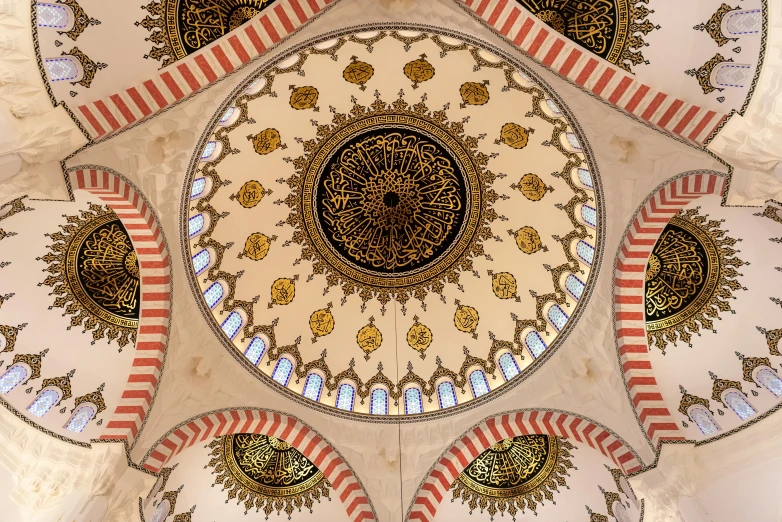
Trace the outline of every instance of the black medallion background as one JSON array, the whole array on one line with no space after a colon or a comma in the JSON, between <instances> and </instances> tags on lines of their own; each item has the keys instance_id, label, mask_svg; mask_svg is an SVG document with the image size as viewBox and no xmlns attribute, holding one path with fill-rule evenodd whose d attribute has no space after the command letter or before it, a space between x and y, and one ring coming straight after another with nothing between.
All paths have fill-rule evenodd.
<instances>
[{"instance_id":1,"label":"black medallion background","mask_svg":"<svg viewBox=\"0 0 782 522\"><path fill-rule=\"evenodd\" d=\"M476 484L489 489L508 489L521 487L535 480L549 461L551 450L551 444L548 435L537 435L520 436L501 441L485 451L465 468L462 475L470 478ZM518 455L513 455L520 450L521 455L528 457L530 462L523 463L517 460ZM528 469L524 469L526 463Z\"/></svg>"},{"instance_id":2,"label":"black medallion background","mask_svg":"<svg viewBox=\"0 0 782 522\"><path fill-rule=\"evenodd\" d=\"M313 486L313 480L318 481L324 476L313 463L297 450L285 442L275 438L259 434L235 434L227 436L225 443L230 449L233 461L228 463L228 467L239 471L250 481L268 489L278 489L282 496L298 494Z\"/></svg>"}]
</instances>

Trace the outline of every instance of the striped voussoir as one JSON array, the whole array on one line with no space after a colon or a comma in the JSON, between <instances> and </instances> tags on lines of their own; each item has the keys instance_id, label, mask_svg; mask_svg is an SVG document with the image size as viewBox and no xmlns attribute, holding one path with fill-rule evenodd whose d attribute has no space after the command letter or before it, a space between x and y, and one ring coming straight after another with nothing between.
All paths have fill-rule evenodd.
<instances>
[{"instance_id":1,"label":"striped voussoir","mask_svg":"<svg viewBox=\"0 0 782 522\"><path fill-rule=\"evenodd\" d=\"M584 49L551 28L513 0L455 0L463 3L485 23L509 40L533 59L613 105L666 132L697 145L702 145L727 116L686 102L657 90L637 80L635 76Z\"/></svg>"},{"instance_id":2,"label":"striped voussoir","mask_svg":"<svg viewBox=\"0 0 782 522\"><path fill-rule=\"evenodd\" d=\"M121 179L104 170L76 170L72 172L74 186L96 196L101 202L110 206L118 216L128 232L137 255L141 281L141 304L134 358L128 380L119 402L105 427L100 439L125 439L129 445L135 439L147 414L158 383L168 340L168 329L171 304L171 285L169 255L159 225L147 204L131 186Z\"/></svg>"},{"instance_id":3,"label":"striped voussoir","mask_svg":"<svg viewBox=\"0 0 782 522\"><path fill-rule=\"evenodd\" d=\"M162 69L153 78L99 100L79 106L75 112L92 137L96 139L120 130L134 123L157 113L174 103L206 87L262 54L301 27L335 0L278 0L273 7L264 10L251 21L235 29L210 45Z\"/></svg>"},{"instance_id":4,"label":"striped voussoir","mask_svg":"<svg viewBox=\"0 0 782 522\"><path fill-rule=\"evenodd\" d=\"M566 438L576 443L586 444L608 457L627 474L641 469L642 464L636 453L622 440L604 428L585 418L573 414L555 411L539 410L530 410L504 414L486 420L466 433L444 452L422 484L413 502L407 520L412 521L431 522L434 518L439 504L448 494L451 485L465 468L484 451L500 440L517 436L535 434L555 435Z\"/></svg>"},{"instance_id":5,"label":"striped voussoir","mask_svg":"<svg viewBox=\"0 0 782 522\"><path fill-rule=\"evenodd\" d=\"M315 464L329 481L334 491L344 506L350 519L355 522L376 520L373 509L363 488L350 468L327 441L297 419L280 413L254 409L237 409L209 413L182 423L158 441L141 463L148 470L157 472L167 463L182 451L196 443L207 442L217 436L240 433L249 433L273 436L287 442Z\"/></svg>"},{"instance_id":6,"label":"striped voussoir","mask_svg":"<svg viewBox=\"0 0 782 522\"><path fill-rule=\"evenodd\" d=\"M684 440L683 436L665 403L653 372L646 335L644 304L644 288L646 264L655 244L672 216L689 203L704 195L722 195L725 185L725 179L719 175L707 173L694 173L671 181L651 195L637 213L630 225L618 252L614 276L615 288L614 303L617 344L625 382L638 418L655 449L662 440Z\"/></svg>"}]
</instances>

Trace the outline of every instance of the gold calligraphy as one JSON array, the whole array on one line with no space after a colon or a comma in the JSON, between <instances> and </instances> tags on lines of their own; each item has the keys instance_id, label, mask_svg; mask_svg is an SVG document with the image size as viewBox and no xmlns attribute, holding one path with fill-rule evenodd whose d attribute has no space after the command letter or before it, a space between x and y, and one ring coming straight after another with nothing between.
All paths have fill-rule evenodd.
<instances>
[{"instance_id":1,"label":"gold calligraphy","mask_svg":"<svg viewBox=\"0 0 782 522\"><path fill-rule=\"evenodd\" d=\"M335 324L334 318L331 312L332 305L330 302L326 308L317 310L311 314L309 321L309 326L314 336L312 339L312 343L316 342L317 338L328 335L333 331Z\"/></svg>"},{"instance_id":2,"label":"gold calligraphy","mask_svg":"<svg viewBox=\"0 0 782 522\"><path fill-rule=\"evenodd\" d=\"M271 290L271 303L269 303L269 308L271 308L273 304L280 305L286 305L293 301L295 294L295 282L298 278L298 275L293 278L278 278L272 283Z\"/></svg>"},{"instance_id":3,"label":"gold calligraphy","mask_svg":"<svg viewBox=\"0 0 782 522\"><path fill-rule=\"evenodd\" d=\"M492 290L497 297L501 299L507 299L516 297L517 287L517 282L515 278L511 273L506 272L492 273Z\"/></svg>"},{"instance_id":4,"label":"gold calligraphy","mask_svg":"<svg viewBox=\"0 0 782 522\"><path fill-rule=\"evenodd\" d=\"M365 359L369 360L369 355L380 347L382 343L382 334L378 328L374 324L374 317L370 317L370 322L359 330L356 339L359 346L365 353Z\"/></svg>"},{"instance_id":5,"label":"gold calligraphy","mask_svg":"<svg viewBox=\"0 0 782 522\"><path fill-rule=\"evenodd\" d=\"M240 258L246 256L252 260L257 261L264 259L268 253L271 245L271 241L276 240L276 235L271 238L260 232L257 232L252 234L247 238L243 252L240 254Z\"/></svg>"},{"instance_id":6,"label":"gold calligraphy","mask_svg":"<svg viewBox=\"0 0 782 522\"><path fill-rule=\"evenodd\" d=\"M708 268L708 262L702 247L698 243L696 239L684 231L669 229L664 232L654 249L646 275L645 299L646 307L646 318L657 319L671 315L689 303L702 287Z\"/></svg>"},{"instance_id":7,"label":"gold calligraphy","mask_svg":"<svg viewBox=\"0 0 782 522\"><path fill-rule=\"evenodd\" d=\"M420 58L407 63L403 69L405 76L413 82L413 88L417 88L420 83L427 81L434 77L435 71L434 67L426 59L426 55L422 54Z\"/></svg>"},{"instance_id":8,"label":"gold calligraphy","mask_svg":"<svg viewBox=\"0 0 782 522\"><path fill-rule=\"evenodd\" d=\"M457 329L463 332L473 334L473 338L477 338L476 332L479 321L479 314L477 310L471 306L463 305L456 299L457 308L453 320Z\"/></svg>"},{"instance_id":9,"label":"gold calligraphy","mask_svg":"<svg viewBox=\"0 0 782 522\"><path fill-rule=\"evenodd\" d=\"M538 201L542 199L546 192L553 189L547 186L536 174L528 173L522 177L518 184L512 185L512 188L518 189L529 201Z\"/></svg>"},{"instance_id":10,"label":"gold calligraphy","mask_svg":"<svg viewBox=\"0 0 782 522\"><path fill-rule=\"evenodd\" d=\"M414 323L408 331L407 334L407 341L409 346L421 354L421 358L425 358L425 351L430 345L433 339L433 335L430 329L425 325L420 323L418 316L413 316Z\"/></svg>"},{"instance_id":11,"label":"gold calligraphy","mask_svg":"<svg viewBox=\"0 0 782 522\"><path fill-rule=\"evenodd\" d=\"M490 98L488 90L484 83L466 82L461 86L459 91L464 105L476 105L478 106L486 104Z\"/></svg>"},{"instance_id":12,"label":"gold calligraphy","mask_svg":"<svg viewBox=\"0 0 782 522\"><path fill-rule=\"evenodd\" d=\"M316 106L319 94L318 90L312 86L297 87L291 86L290 106L297 110L315 108Z\"/></svg>"},{"instance_id":13,"label":"gold calligraphy","mask_svg":"<svg viewBox=\"0 0 782 522\"><path fill-rule=\"evenodd\" d=\"M534 131L531 129L527 129L515 123L505 123L501 129L500 137L500 141L512 148L517 149L522 149L528 144L529 134Z\"/></svg>"},{"instance_id":14,"label":"gold calligraphy","mask_svg":"<svg viewBox=\"0 0 782 522\"><path fill-rule=\"evenodd\" d=\"M246 136L248 140L252 141L254 149L258 154L263 155L269 154L281 146L281 137L279 131L273 128L268 128L255 135Z\"/></svg>"},{"instance_id":15,"label":"gold calligraphy","mask_svg":"<svg viewBox=\"0 0 782 522\"><path fill-rule=\"evenodd\" d=\"M538 233L533 227L525 226L515 231L509 231L510 234L515 237L516 244L521 251L527 254L532 254L544 248Z\"/></svg>"},{"instance_id":16,"label":"gold calligraphy","mask_svg":"<svg viewBox=\"0 0 782 522\"><path fill-rule=\"evenodd\" d=\"M253 208L262 200L264 196L270 192L265 191L264 187L258 181L252 180L247 182L243 185L235 196L231 196L230 200L236 198L240 204L245 208Z\"/></svg>"},{"instance_id":17,"label":"gold calligraphy","mask_svg":"<svg viewBox=\"0 0 782 522\"><path fill-rule=\"evenodd\" d=\"M343 78L348 82L359 85L361 90L365 90L365 84L371 79L374 74L374 69L371 64L358 60L356 56L353 55L351 63L347 65L343 72Z\"/></svg>"}]
</instances>

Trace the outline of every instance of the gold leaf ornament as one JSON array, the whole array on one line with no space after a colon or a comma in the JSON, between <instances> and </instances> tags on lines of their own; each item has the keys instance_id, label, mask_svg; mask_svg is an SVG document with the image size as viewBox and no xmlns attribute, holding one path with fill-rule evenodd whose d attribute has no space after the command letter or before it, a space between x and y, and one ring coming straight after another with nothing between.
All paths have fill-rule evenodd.
<instances>
[{"instance_id":1,"label":"gold leaf ornament","mask_svg":"<svg viewBox=\"0 0 782 522\"><path fill-rule=\"evenodd\" d=\"M310 328L314 336L311 341L316 342L317 338L330 334L333 330L335 325L335 321L331 312L332 304L330 302L326 308L317 310L311 314L309 321Z\"/></svg>"},{"instance_id":2,"label":"gold leaf ornament","mask_svg":"<svg viewBox=\"0 0 782 522\"><path fill-rule=\"evenodd\" d=\"M382 343L382 334L378 328L374 324L374 317L370 317L370 322L359 330L356 338L358 346L365 352L365 359L369 360L369 355L380 347Z\"/></svg>"},{"instance_id":3,"label":"gold leaf ornament","mask_svg":"<svg viewBox=\"0 0 782 522\"><path fill-rule=\"evenodd\" d=\"M420 83L427 81L434 77L435 73L435 69L430 62L426 61L426 55L422 54L420 58L407 63L403 69L405 76L413 82L413 88L417 88Z\"/></svg>"},{"instance_id":4,"label":"gold leaf ornament","mask_svg":"<svg viewBox=\"0 0 782 522\"><path fill-rule=\"evenodd\" d=\"M374 69L371 64L358 60L356 56L353 55L351 63L347 65L343 72L343 77L347 82L359 85L361 90L365 90L366 88L365 84L374 76Z\"/></svg>"},{"instance_id":5,"label":"gold leaf ornament","mask_svg":"<svg viewBox=\"0 0 782 522\"><path fill-rule=\"evenodd\" d=\"M273 304L282 305L286 305L293 301L295 294L295 282L298 278L298 275L293 278L279 278L272 283L271 290L271 302L269 306L270 308Z\"/></svg>"},{"instance_id":6,"label":"gold leaf ornament","mask_svg":"<svg viewBox=\"0 0 782 522\"><path fill-rule=\"evenodd\" d=\"M454 324L459 331L472 334L474 338L478 338L476 332L479 321L479 314L477 310L471 306L463 305L458 300L456 301L457 307L454 317Z\"/></svg>"},{"instance_id":7,"label":"gold leaf ornament","mask_svg":"<svg viewBox=\"0 0 782 522\"><path fill-rule=\"evenodd\" d=\"M421 358L425 358L425 351L430 345L433 339L432 331L425 325L420 323L418 317L414 316L414 323L408 331L407 334L407 341L409 346L421 354Z\"/></svg>"},{"instance_id":8,"label":"gold leaf ornament","mask_svg":"<svg viewBox=\"0 0 782 522\"><path fill-rule=\"evenodd\" d=\"M244 208L253 208L260 202L267 193L267 192L261 184L262 183L252 180L245 183L238 192L235 197Z\"/></svg>"},{"instance_id":9,"label":"gold leaf ornament","mask_svg":"<svg viewBox=\"0 0 782 522\"><path fill-rule=\"evenodd\" d=\"M527 129L515 123L510 122L503 125L500 135L500 141L512 148L517 149L522 149L528 144L529 134L535 131L531 129Z\"/></svg>"},{"instance_id":10,"label":"gold leaf ornament","mask_svg":"<svg viewBox=\"0 0 782 522\"><path fill-rule=\"evenodd\" d=\"M297 87L291 86L292 90L289 105L296 110L302 110L316 107L319 94L318 90L312 86L307 86Z\"/></svg>"},{"instance_id":11,"label":"gold leaf ornament","mask_svg":"<svg viewBox=\"0 0 782 522\"><path fill-rule=\"evenodd\" d=\"M492 273L492 290L497 297L501 299L508 299L516 297L517 289L517 282L513 274L506 272Z\"/></svg>"},{"instance_id":12,"label":"gold leaf ornament","mask_svg":"<svg viewBox=\"0 0 782 522\"><path fill-rule=\"evenodd\" d=\"M540 201L548 191L552 189L546 185L539 176L529 173L522 177L518 184L514 184L513 187L520 191L529 201Z\"/></svg>"},{"instance_id":13,"label":"gold leaf ornament","mask_svg":"<svg viewBox=\"0 0 782 522\"><path fill-rule=\"evenodd\" d=\"M275 128L268 128L256 134L247 136L248 140L252 141L254 149L259 155L266 155L281 147L281 135Z\"/></svg>"},{"instance_id":14,"label":"gold leaf ornament","mask_svg":"<svg viewBox=\"0 0 782 522\"><path fill-rule=\"evenodd\" d=\"M255 261L264 259L268 253L273 239L260 232L257 232L252 234L247 238L243 252L243 255Z\"/></svg>"},{"instance_id":15,"label":"gold leaf ornament","mask_svg":"<svg viewBox=\"0 0 782 522\"><path fill-rule=\"evenodd\" d=\"M512 233L515 237L516 244L521 251L527 254L532 254L544 248L538 233L533 227L525 226Z\"/></svg>"},{"instance_id":16,"label":"gold leaf ornament","mask_svg":"<svg viewBox=\"0 0 782 522\"><path fill-rule=\"evenodd\" d=\"M488 90L485 83L467 82L460 87L460 94L463 101L463 105L474 105L478 106L486 104L490 98Z\"/></svg>"}]
</instances>

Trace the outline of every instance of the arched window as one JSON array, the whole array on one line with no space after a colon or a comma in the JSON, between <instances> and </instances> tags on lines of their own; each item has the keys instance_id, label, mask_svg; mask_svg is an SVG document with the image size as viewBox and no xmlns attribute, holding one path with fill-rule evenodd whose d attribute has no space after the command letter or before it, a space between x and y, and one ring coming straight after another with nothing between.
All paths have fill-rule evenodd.
<instances>
[{"instance_id":1,"label":"arched window","mask_svg":"<svg viewBox=\"0 0 782 522\"><path fill-rule=\"evenodd\" d=\"M287 386L293 369L293 364L289 359L285 358L281 358L277 363L274 370L272 374L272 379L284 386Z\"/></svg>"},{"instance_id":2,"label":"arched window","mask_svg":"<svg viewBox=\"0 0 782 522\"><path fill-rule=\"evenodd\" d=\"M756 412L753 406L749 404L744 394L734 389L724 391L723 398L724 403L728 406L743 420L745 420L753 416Z\"/></svg>"},{"instance_id":3,"label":"arched window","mask_svg":"<svg viewBox=\"0 0 782 522\"><path fill-rule=\"evenodd\" d=\"M565 288L570 295L576 300L580 300L584 290L585 284L577 277L573 274L569 274L565 281Z\"/></svg>"},{"instance_id":4,"label":"arched window","mask_svg":"<svg viewBox=\"0 0 782 522\"><path fill-rule=\"evenodd\" d=\"M548 318L551 323L557 331L561 331L566 324L569 318L568 316L560 306L555 304L549 308L548 313Z\"/></svg>"},{"instance_id":5,"label":"arched window","mask_svg":"<svg viewBox=\"0 0 782 522\"><path fill-rule=\"evenodd\" d=\"M383 415L388 415L388 392L382 388L377 388L372 391L371 397L370 410L370 414Z\"/></svg>"},{"instance_id":6,"label":"arched window","mask_svg":"<svg viewBox=\"0 0 782 522\"><path fill-rule=\"evenodd\" d=\"M215 152L217 147L217 141L209 141L202 152L201 161L205 161L209 159Z\"/></svg>"},{"instance_id":7,"label":"arched window","mask_svg":"<svg viewBox=\"0 0 782 522\"><path fill-rule=\"evenodd\" d=\"M226 334L232 341L240 329L243 323L243 319L241 315L237 312L233 310L228 316L222 323L221 327L225 334Z\"/></svg>"},{"instance_id":8,"label":"arched window","mask_svg":"<svg viewBox=\"0 0 782 522\"><path fill-rule=\"evenodd\" d=\"M614 516L618 522L631 522L630 516L624 506L618 500L612 504L612 509Z\"/></svg>"},{"instance_id":9,"label":"arched window","mask_svg":"<svg viewBox=\"0 0 782 522\"><path fill-rule=\"evenodd\" d=\"M202 194L206 186L206 177L201 177L195 179L192 186L190 198L192 199L196 198Z\"/></svg>"},{"instance_id":10,"label":"arched window","mask_svg":"<svg viewBox=\"0 0 782 522\"><path fill-rule=\"evenodd\" d=\"M590 189L594 188L593 182L590 171L588 169L579 167L577 170L578 178L582 185Z\"/></svg>"},{"instance_id":11,"label":"arched window","mask_svg":"<svg viewBox=\"0 0 782 522\"><path fill-rule=\"evenodd\" d=\"M757 382L768 390L777 397L782 396L782 379L771 369L767 367L762 367L757 373L755 377L756 382Z\"/></svg>"},{"instance_id":12,"label":"arched window","mask_svg":"<svg viewBox=\"0 0 782 522\"><path fill-rule=\"evenodd\" d=\"M164 499L157 507L153 515L151 522L163 522L168 515L171 509L170 503L168 499Z\"/></svg>"},{"instance_id":13,"label":"arched window","mask_svg":"<svg viewBox=\"0 0 782 522\"><path fill-rule=\"evenodd\" d=\"M266 84L266 79L262 77L252 82L245 90L245 93L250 95L255 94L264 88Z\"/></svg>"},{"instance_id":14,"label":"arched window","mask_svg":"<svg viewBox=\"0 0 782 522\"><path fill-rule=\"evenodd\" d=\"M575 151L580 152L582 149L579 141L575 133L571 132L566 132L566 138L568 143Z\"/></svg>"},{"instance_id":15,"label":"arched window","mask_svg":"<svg viewBox=\"0 0 782 522\"><path fill-rule=\"evenodd\" d=\"M28 411L33 415L37 417L43 417L51 408L55 404L60 400L61 392L58 388L47 388L40 393L36 398L28 407Z\"/></svg>"},{"instance_id":16,"label":"arched window","mask_svg":"<svg viewBox=\"0 0 782 522\"><path fill-rule=\"evenodd\" d=\"M253 365L257 366L265 352L266 348L266 342L260 337L254 337L246 349L244 354L247 359L251 361Z\"/></svg>"},{"instance_id":17,"label":"arched window","mask_svg":"<svg viewBox=\"0 0 782 522\"><path fill-rule=\"evenodd\" d=\"M442 409L454 406L457 404L457 400L456 396L455 389L452 383L448 381L444 381L438 385L437 389L439 404L441 409Z\"/></svg>"},{"instance_id":18,"label":"arched window","mask_svg":"<svg viewBox=\"0 0 782 522\"><path fill-rule=\"evenodd\" d=\"M545 350L548 347L539 334L535 331L531 331L526 335L525 339L525 343L533 357L536 358L540 356Z\"/></svg>"},{"instance_id":19,"label":"arched window","mask_svg":"<svg viewBox=\"0 0 782 522\"><path fill-rule=\"evenodd\" d=\"M548 98L545 101L545 102L547 106L551 111L553 113L557 116L561 116L562 114L561 110L560 109L556 103L552 100Z\"/></svg>"},{"instance_id":20,"label":"arched window","mask_svg":"<svg viewBox=\"0 0 782 522\"><path fill-rule=\"evenodd\" d=\"M209 266L211 259L209 251L207 249L203 249L193 256L192 255L192 259L196 275L199 275Z\"/></svg>"},{"instance_id":21,"label":"arched window","mask_svg":"<svg viewBox=\"0 0 782 522\"><path fill-rule=\"evenodd\" d=\"M504 378L506 382L520 373L520 370L513 356L509 353L504 353L499 359L499 365Z\"/></svg>"},{"instance_id":22,"label":"arched window","mask_svg":"<svg viewBox=\"0 0 782 522\"><path fill-rule=\"evenodd\" d=\"M749 74L752 66L748 64L738 64L731 62L722 62L716 66L711 76L713 85L718 88L731 87L744 87L749 79Z\"/></svg>"},{"instance_id":23,"label":"arched window","mask_svg":"<svg viewBox=\"0 0 782 522\"><path fill-rule=\"evenodd\" d=\"M482 370L479 369L472 371L469 377L470 386L474 397L477 398L488 393L490 391L487 379L485 374Z\"/></svg>"},{"instance_id":24,"label":"arched window","mask_svg":"<svg viewBox=\"0 0 782 522\"><path fill-rule=\"evenodd\" d=\"M37 23L38 27L47 27L59 29L64 29L69 26L72 15L70 8L68 6L46 3L37 3Z\"/></svg>"},{"instance_id":25,"label":"arched window","mask_svg":"<svg viewBox=\"0 0 782 522\"><path fill-rule=\"evenodd\" d=\"M241 112L236 109L237 108L232 106L228 108L220 119L218 123L219 126L227 126L233 124L238 118Z\"/></svg>"},{"instance_id":26,"label":"arched window","mask_svg":"<svg viewBox=\"0 0 782 522\"><path fill-rule=\"evenodd\" d=\"M85 403L78 406L78 407L69 420L64 428L76 433L81 433L86 426L96 413L96 409L91 403Z\"/></svg>"},{"instance_id":27,"label":"arched window","mask_svg":"<svg viewBox=\"0 0 782 522\"><path fill-rule=\"evenodd\" d=\"M319 374L315 373L310 373L307 377L306 381L304 386L302 395L314 401L319 401L322 389L323 383L323 378Z\"/></svg>"},{"instance_id":28,"label":"arched window","mask_svg":"<svg viewBox=\"0 0 782 522\"><path fill-rule=\"evenodd\" d=\"M339 409L349 411L353 411L354 403L355 391L353 386L349 384L345 383L339 386L336 403L336 407Z\"/></svg>"},{"instance_id":29,"label":"arched window","mask_svg":"<svg viewBox=\"0 0 782 522\"><path fill-rule=\"evenodd\" d=\"M753 9L751 10L744 10L732 11L726 14L722 22L722 31L725 36L730 37L735 37L747 34L752 34L759 33L762 25L762 14L760 9Z\"/></svg>"},{"instance_id":30,"label":"arched window","mask_svg":"<svg viewBox=\"0 0 782 522\"><path fill-rule=\"evenodd\" d=\"M719 427L714 420L707 408L701 405L693 405L688 411L688 415L692 421L696 423L696 424L704 435L711 435L720 431Z\"/></svg>"},{"instance_id":31,"label":"arched window","mask_svg":"<svg viewBox=\"0 0 782 522\"><path fill-rule=\"evenodd\" d=\"M596 213L596 209L588 205L581 205L581 216L584 222L593 228L596 228L596 220L597 218Z\"/></svg>"},{"instance_id":32,"label":"arched window","mask_svg":"<svg viewBox=\"0 0 782 522\"><path fill-rule=\"evenodd\" d=\"M189 219L188 226L189 236L191 238L197 234L202 231L205 221L203 214L200 213L190 218Z\"/></svg>"},{"instance_id":33,"label":"arched window","mask_svg":"<svg viewBox=\"0 0 782 522\"><path fill-rule=\"evenodd\" d=\"M59 81L70 81L74 82L80 80L81 72L80 67L75 59L67 56L55 58L48 58L45 60L47 72L48 72L50 81L54 82Z\"/></svg>"},{"instance_id":34,"label":"arched window","mask_svg":"<svg viewBox=\"0 0 782 522\"><path fill-rule=\"evenodd\" d=\"M594 254L594 248L589 244L582 240L579 240L576 247L576 252L580 259L590 266L592 266Z\"/></svg>"},{"instance_id":35,"label":"arched window","mask_svg":"<svg viewBox=\"0 0 782 522\"><path fill-rule=\"evenodd\" d=\"M415 414L422 413L423 409L422 397L420 389L416 387L409 387L405 392L405 414Z\"/></svg>"},{"instance_id":36,"label":"arched window","mask_svg":"<svg viewBox=\"0 0 782 522\"><path fill-rule=\"evenodd\" d=\"M620 476L619 481L622 490L626 496L632 500L633 504L639 508L638 499L628 481L625 476Z\"/></svg>"},{"instance_id":37,"label":"arched window","mask_svg":"<svg viewBox=\"0 0 782 522\"><path fill-rule=\"evenodd\" d=\"M29 372L27 366L20 364L13 364L0 378L0 393L6 394L13 390L17 385L23 382L28 378Z\"/></svg>"},{"instance_id":38,"label":"arched window","mask_svg":"<svg viewBox=\"0 0 782 522\"><path fill-rule=\"evenodd\" d=\"M214 282L204 293L204 297L209 308L212 309L219 303L222 298L224 294L224 290L222 284L219 282Z\"/></svg>"}]
</instances>

